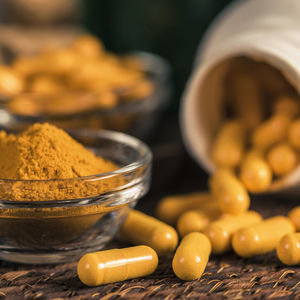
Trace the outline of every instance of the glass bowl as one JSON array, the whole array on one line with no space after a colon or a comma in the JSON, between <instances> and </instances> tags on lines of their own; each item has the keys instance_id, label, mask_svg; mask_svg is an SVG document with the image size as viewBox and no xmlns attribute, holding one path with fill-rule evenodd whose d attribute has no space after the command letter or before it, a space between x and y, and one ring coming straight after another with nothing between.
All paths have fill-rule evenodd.
<instances>
[{"instance_id":1,"label":"glass bowl","mask_svg":"<svg viewBox=\"0 0 300 300\"><path fill-rule=\"evenodd\" d=\"M116 163L120 168L114 171L96 175L69 179L47 180L16 180L0 179L0 258L9 261L24 263L59 263L74 260L85 253L99 250L105 246L115 235L125 219L130 207L134 207L136 203L149 189L152 155L148 147L137 139L121 133L110 131L73 131L72 134L74 138L99 155Z\"/></svg>"},{"instance_id":2,"label":"glass bowl","mask_svg":"<svg viewBox=\"0 0 300 300\"><path fill-rule=\"evenodd\" d=\"M48 122L57 126L65 130L75 129L106 129L124 132L140 138L145 138L150 132L168 102L171 90L170 83L170 69L168 63L163 59L158 56L144 52L136 52L129 55L141 62L142 68L147 78L153 85L153 92L146 98L123 102L112 108L92 109L84 112L80 112L65 114L31 116L27 116L14 113L7 108L8 99L3 99L0 102L0 128L8 130L18 131L23 130L28 126L34 123L41 123Z\"/></svg>"}]
</instances>

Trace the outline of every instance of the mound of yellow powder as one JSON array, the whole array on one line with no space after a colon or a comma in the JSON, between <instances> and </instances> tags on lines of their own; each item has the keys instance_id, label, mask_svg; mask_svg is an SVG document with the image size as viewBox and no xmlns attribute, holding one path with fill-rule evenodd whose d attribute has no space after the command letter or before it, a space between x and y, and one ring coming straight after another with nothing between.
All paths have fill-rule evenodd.
<instances>
[{"instance_id":1,"label":"mound of yellow powder","mask_svg":"<svg viewBox=\"0 0 300 300\"><path fill-rule=\"evenodd\" d=\"M0 178L5 179L61 179L92 175L115 170L117 166L111 162L99 157L69 136L66 132L51 125L47 123L43 124L34 124L25 131L17 135L9 134L3 131L0 132Z\"/></svg>"}]
</instances>

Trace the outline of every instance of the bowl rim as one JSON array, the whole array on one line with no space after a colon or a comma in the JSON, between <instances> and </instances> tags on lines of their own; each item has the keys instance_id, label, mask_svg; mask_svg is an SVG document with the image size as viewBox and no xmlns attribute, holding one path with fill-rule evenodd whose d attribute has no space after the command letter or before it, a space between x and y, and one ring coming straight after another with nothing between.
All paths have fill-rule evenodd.
<instances>
[{"instance_id":1,"label":"bowl rim","mask_svg":"<svg viewBox=\"0 0 300 300\"><path fill-rule=\"evenodd\" d=\"M91 181L113 177L132 172L139 168L143 166L151 163L153 155L149 147L143 142L139 139L130 135L121 132L109 130L71 130L66 132L76 139L76 136L81 136L99 138L109 139L114 142L118 144L125 144L136 150L139 154L139 158L135 161L117 169L117 170L92 175L69 178L43 179L14 179L0 178L0 184L7 182L18 183L16 182L28 183L32 182L37 183L41 183L73 181L77 181L84 180Z\"/></svg>"}]
</instances>

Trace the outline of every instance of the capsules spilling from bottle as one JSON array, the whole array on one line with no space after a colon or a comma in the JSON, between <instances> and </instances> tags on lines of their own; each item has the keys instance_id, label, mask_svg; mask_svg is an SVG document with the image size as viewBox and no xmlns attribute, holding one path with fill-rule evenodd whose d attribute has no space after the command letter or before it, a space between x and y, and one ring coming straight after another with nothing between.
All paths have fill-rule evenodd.
<instances>
[{"instance_id":1,"label":"capsules spilling from bottle","mask_svg":"<svg viewBox=\"0 0 300 300\"><path fill-rule=\"evenodd\" d=\"M226 97L225 121L220 126L212 142L210 149L210 157L217 169L209 180L209 192L193 193L187 195L166 197L159 202L156 211L157 219L137 211L131 210L119 233L121 238L135 245L134 247L101 251L83 256L78 264L78 274L83 283L92 286L145 276L154 272L158 264L158 256L173 255L172 266L175 275L182 280L195 280L200 278L205 270L211 254L219 255L233 250L239 257L247 258L268 253L275 250L280 261L287 265L300 265L300 206L293 209L288 216L274 216L265 220L258 212L249 210L250 204L250 193L261 193L269 190L276 179L280 179L294 171L299 163L300 137L300 98L293 89L279 73L263 64L258 66L259 72L253 73L253 67L243 60L230 70L225 93ZM241 71L241 66L249 69ZM181 239L178 246L178 233Z\"/></svg>"},{"instance_id":2,"label":"capsules spilling from bottle","mask_svg":"<svg viewBox=\"0 0 300 300\"><path fill-rule=\"evenodd\" d=\"M172 264L173 271L177 277L183 280L195 280L200 278L205 270L211 253L215 255L222 254L233 250L238 256L247 258L271 252L276 249L278 258L283 264L292 265L300 265L300 233L294 233L300 229L300 206L293 209L288 216L275 216L264 220L261 215L254 211L237 209L235 204L230 210L222 201L227 188L218 185L219 179L211 179L214 193L202 192L178 196L172 196L161 199L155 212L159 219L153 217L132 209L119 232L119 238L135 245L128 248L107 250L86 254L80 260L77 268L78 276L83 283L89 286L94 286L147 276L155 272L158 265L159 257L173 255ZM229 175L229 190L233 193L232 199L245 199L247 192L241 190L238 184L235 190L236 178L231 183ZM223 191L221 201L217 196ZM182 239L180 244L177 232ZM239 197L239 191L244 197ZM173 226L178 227L176 231Z\"/></svg>"},{"instance_id":3,"label":"capsules spilling from bottle","mask_svg":"<svg viewBox=\"0 0 300 300\"><path fill-rule=\"evenodd\" d=\"M300 98L297 92L277 70L263 63L257 63L241 58L234 61L228 68L222 95L222 119L212 139L210 147L210 157L216 169L231 169L249 192L258 193L268 191L277 180L287 180L288 176L296 169L299 163L300 137Z\"/></svg>"}]
</instances>

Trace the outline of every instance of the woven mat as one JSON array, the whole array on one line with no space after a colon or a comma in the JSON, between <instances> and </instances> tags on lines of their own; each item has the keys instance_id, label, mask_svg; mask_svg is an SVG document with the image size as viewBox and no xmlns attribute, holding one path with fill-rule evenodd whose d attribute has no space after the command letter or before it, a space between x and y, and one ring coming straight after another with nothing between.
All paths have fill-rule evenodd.
<instances>
[{"instance_id":1,"label":"woven mat","mask_svg":"<svg viewBox=\"0 0 300 300\"><path fill-rule=\"evenodd\" d=\"M279 299L300 298L300 267L284 267L277 259L274 253L250 259L241 259L232 253L221 256L212 256L204 273L200 280L188 282L180 281L173 273L171 267L171 257L161 258L159 266L156 272L150 276L143 278L91 288L83 285L76 276L76 263L58 265L54 266L34 266L20 265L4 262L0 264L0 297L7 299L62 299L66 298L77 299L142 299L196 299L200 297L205 297L213 299ZM277 214L278 212L285 213L296 204L296 201L285 201L281 199L277 201L266 199L257 199L252 206L259 211L266 217ZM119 246L115 241L112 247Z\"/></svg>"}]
</instances>

